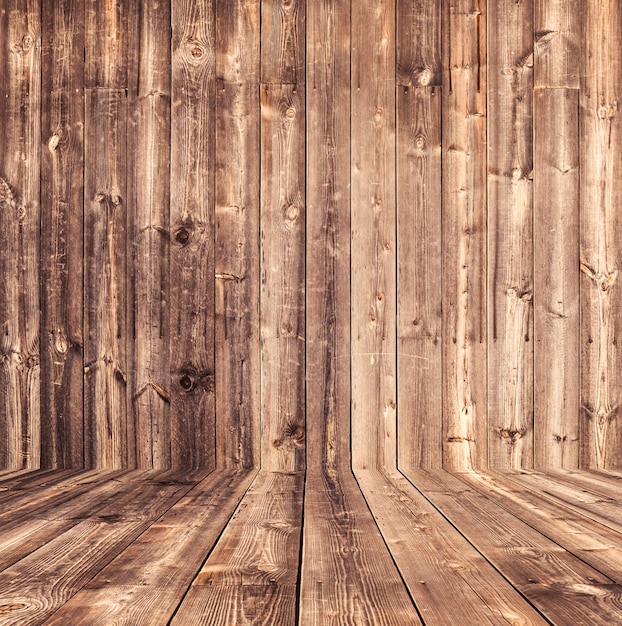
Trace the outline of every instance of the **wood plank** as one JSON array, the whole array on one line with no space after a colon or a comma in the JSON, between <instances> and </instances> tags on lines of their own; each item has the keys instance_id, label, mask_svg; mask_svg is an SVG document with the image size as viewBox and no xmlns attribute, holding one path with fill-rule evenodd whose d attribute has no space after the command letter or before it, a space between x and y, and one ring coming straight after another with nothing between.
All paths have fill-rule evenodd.
<instances>
[{"instance_id":1,"label":"wood plank","mask_svg":"<svg viewBox=\"0 0 622 626\"><path fill-rule=\"evenodd\" d=\"M488 29L495 35L488 40L488 358L488 458L490 467L516 468L533 466L533 228L533 158L532 154L533 118L532 90L533 84L533 26L532 3L509 0L496 0L488 3Z\"/></svg>"},{"instance_id":2,"label":"wood plank","mask_svg":"<svg viewBox=\"0 0 622 626\"><path fill-rule=\"evenodd\" d=\"M442 80L441 45L442 7L442 0L430 0L426 2L420 2L416 0L396 0L396 46L397 84L401 86L416 86L420 87L441 86Z\"/></svg>"},{"instance_id":3,"label":"wood plank","mask_svg":"<svg viewBox=\"0 0 622 626\"><path fill-rule=\"evenodd\" d=\"M577 5L570 0L534 0L534 84L535 88L544 87L552 87L574 89L578 89L581 60L582 36L582 11L577 10Z\"/></svg>"},{"instance_id":4,"label":"wood plank","mask_svg":"<svg viewBox=\"0 0 622 626\"><path fill-rule=\"evenodd\" d=\"M119 468L128 466L127 450L135 445L128 431L127 397L128 361L127 357L126 296L126 227L129 195L126 177L128 162L126 147L128 110L125 90L107 89L86 90L85 99L86 113L85 136L84 229L88 235L84 241L84 433L86 466L93 468Z\"/></svg>"},{"instance_id":5,"label":"wood plank","mask_svg":"<svg viewBox=\"0 0 622 626\"><path fill-rule=\"evenodd\" d=\"M365 497L393 558L425 624L444 626L448 624L497 624L501 623L542 624L548 623L492 565L486 561L442 515L401 475L396 472L363 471L357 475Z\"/></svg>"},{"instance_id":6,"label":"wood plank","mask_svg":"<svg viewBox=\"0 0 622 626\"><path fill-rule=\"evenodd\" d=\"M306 207L305 203L304 90L302 86L278 85L261 85L262 124L261 129L261 343L262 468L270 470L295 471L303 469L305 453L305 321L304 300Z\"/></svg>"},{"instance_id":7,"label":"wood plank","mask_svg":"<svg viewBox=\"0 0 622 626\"><path fill-rule=\"evenodd\" d=\"M396 364L396 248L395 147L395 2L391 0L366 0L352 4L351 107L351 271L352 463L356 469L396 464Z\"/></svg>"},{"instance_id":8,"label":"wood plank","mask_svg":"<svg viewBox=\"0 0 622 626\"><path fill-rule=\"evenodd\" d=\"M80 467L84 466L83 417L83 254L84 116L84 40L85 26L84 3L73 0L64 0L56 3L42 2L42 144L48 148L42 150L41 172L42 236L41 248L42 304L41 388L42 440L42 467Z\"/></svg>"},{"instance_id":9,"label":"wood plank","mask_svg":"<svg viewBox=\"0 0 622 626\"><path fill-rule=\"evenodd\" d=\"M216 231L215 235L216 303L215 333L216 337L216 453L218 467L259 467L260 435L260 375L259 312L260 274L259 210L260 134L259 67L260 3L255 0L239 0L232 3L216 4L216 68L218 84L216 95Z\"/></svg>"},{"instance_id":10,"label":"wood plank","mask_svg":"<svg viewBox=\"0 0 622 626\"><path fill-rule=\"evenodd\" d=\"M443 245L443 339L444 399L443 408L444 466L451 469L464 469L487 465L486 403L486 100L486 5L480 0L459 0L444 3L442 115L443 141L442 169Z\"/></svg>"},{"instance_id":11,"label":"wood plank","mask_svg":"<svg viewBox=\"0 0 622 626\"><path fill-rule=\"evenodd\" d=\"M579 454L579 276L576 265L579 249L579 201L578 90L540 89L534 92L534 366L536 374L534 384L534 452L535 466L541 469L578 468Z\"/></svg>"},{"instance_id":12,"label":"wood plank","mask_svg":"<svg viewBox=\"0 0 622 626\"><path fill-rule=\"evenodd\" d=\"M468 486L458 478L448 473L419 471L409 476L416 486L490 563L502 573L549 622L561 624L585 623L605 625L618 622L622 614L622 587L529 526L491 500Z\"/></svg>"},{"instance_id":13,"label":"wood plank","mask_svg":"<svg viewBox=\"0 0 622 626\"><path fill-rule=\"evenodd\" d=\"M0 466L8 469L35 468L40 465L40 391L39 334L40 312L39 286L41 117L41 83L40 2L11 0L0 18L2 41L0 56L0 73L3 77L0 110L0 134L3 138L3 149L0 155L0 274L0 327L2 336L0 350Z\"/></svg>"},{"instance_id":14,"label":"wood plank","mask_svg":"<svg viewBox=\"0 0 622 626\"><path fill-rule=\"evenodd\" d=\"M368 624L397 625L422 623L378 530L357 485L348 469L344 467L340 469L308 470L305 494L305 515L299 623L307 625Z\"/></svg>"},{"instance_id":15,"label":"wood plank","mask_svg":"<svg viewBox=\"0 0 622 626\"><path fill-rule=\"evenodd\" d=\"M442 274L441 155L441 87L397 88L397 228L398 262L397 270L398 316L398 460L400 467L442 468L443 381L442 364L442 287L439 278Z\"/></svg>"},{"instance_id":16,"label":"wood plank","mask_svg":"<svg viewBox=\"0 0 622 626\"><path fill-rule=\"evenodd\" d=\"M171 403L169 339L169 247L171 104L171 73L170 8L168 3L143 2L136 21L138 36L135 52L138 58L130 58L133 73L130 92L130 101L133 123L128 134L128 150L131 156L128 180L133 210L128 228L130 293L128 324L131 332L131 368L128 382L132 400L131 425L136 431L136 463L139 468L166 468L171 466Z\"/></svg>"},{"instance_id":17,"label":"wood plank","mask_svg":"<svg viewBox=\"0 0 622 626\"><path fill-rule=\"evenodd\" d=\"M215 471L194 488L108 565L85 587L75 595L47 622L50 626L70 623L78 626L100 622L138 626L169 621L208 553L212 548L253 477L251 472L230 471Z\"/></svg>"},{"instance_id":18,"label":"wood plank","mask_svg":"<svg viewBox=\"0 0 622 626\"><path fill-rule=\"evenodd\" d=\"M264 623L295 624L296 610L296 587L298 578L304 478L301 472L261 472L254 481L214 549L196 577L172 621L172 625L197 624L239 624Z\"/></svg>"},{"instance_id":19,"label":"wood plank","mask_svg":"<svg viewBox=\"0 0 622 626\"><path fill-rule=\"evenodd\" d=\"M283 84L300 85L304 84L305 76L305 11L306 3L302 0L261 0L261 83L266 84Z\"/></svg>"},{"instance_id":20,"label":"wood plank","mask_svg":"<svg viewBox=\"0 0 622 626\"><path fill-rule=\"evenodd\" d=\"M611 0L602 1L586 0L583 6L585 40L582 52L580 109L580 186L581 306L581 364L580 465L585 468L622 469L622 418L618 409L622 404L622 376L617 345L622 325L622 292L617 281L622 233L622 218L617 208L622 200L619 182L622 176L622 164L619 158L619 147L622 141L619 105L622 80L622 54L617 43L622 39L622 23L619 4Z\"/></svg>"},{"instance_id":21,"label":"wood plank","mask_svg":"<svg viewBox=\"0 0 622 626\"><path fill-rule=\"evenodd\" d=\"M172 89L170 219L170 370L171 462L173 467L189 467L213 469L215 460L214 270L214 229L215 31L213 2L192 1L183 3L171 3L172 37Z\"/></svg>"}]
</instances>

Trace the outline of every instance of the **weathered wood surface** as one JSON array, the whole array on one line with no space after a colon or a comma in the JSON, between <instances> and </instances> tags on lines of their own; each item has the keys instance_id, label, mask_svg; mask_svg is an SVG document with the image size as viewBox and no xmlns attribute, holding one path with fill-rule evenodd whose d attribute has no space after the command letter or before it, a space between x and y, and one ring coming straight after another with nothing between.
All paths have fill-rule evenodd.
<instances>
[{"instance_id":1,"label":"weathered wood surface","mask_svg":"<svg viewBox=\"0 0 622 626\"><path fill-rule=\"evenodd\" d=\"M622 417L619 412L622 401L622 381L618 346L622 322L622 292L618 278L621 249L622 223L619 208L622 197L619 181L622 177L622 163L619 157L622 144L620 112L622 77L622 54L619 43L622 39L622 22L619 3L610 0L599 2L588 0L584 3L583 22L585 37L582 48L580 104L580 243L581 371L580 462L582 467L622 469Z\"/></svg>"},{"instance_id":2,"label":"weathered wood surface","mask_svg":"<svg viewBox=\"0 0 622 626\"><path fill-rule=\"evenodd\" d=\"M46 467L80 467L84 464L83 417L83 195L84 173L84 52L85 18L84 3L68 0L60 2L42 2L42 67L49 68L42 72L42 114L41 203L43 208L41 218L41 273L43 289L41 295L41 415L45 416L41 425L41 466Z\"/></svg>"},{"instance_id":3,"label":"weathered wood surface","mask_svg":"<svg viewBox=\"0 0 622 626\"><path fill-rule=\"evenodd\" d=\"M166 390L170 396L171 462L174 467L200 467L213 468L215 464L215 418L214 269L215 81L215 14L213 2L190 1L183 3L171 3L172 39L172 87L170 215L170 387ZM166 57L159 60L164 66Z\"/></svg>"},{"instance_id":4,"label":"weathered wood surface","mask_svg":"<svg viewBox=\"0 0 622 626\"><path fill-rule=\"evenodd\" d=\"M486 398L486 158L486 3L481 0L458 0L453 3L444 1L442 110L443 142L442 160L443 260L442 286L443 292L443 465L450 469L463 470L487 465Z\"/></svg>"},{"instance_id":5,"label":"weathered wood surface","mask_svg":"<svg viewBox=\"0 0 622 626\"><path fill-rule=\"evenodd\" d=\"M534 94L534 340L534 433L534 464L539 469L577 468L579 460L579 273L576 268L579 251L579 158L577 140L579 130L577 90L559 89L538 89Z\"/></svg>"},{"instance_id":6,"label":"weathered wood surface","mask_svg":"<svg viewBox=\"0 0 622 626\"><path fill-rule=\"evenodd\" d=\"M217 3L216 8L216 147L215 232L216 310L215 326L216 362L216 459L219 467L255 467L259 466L260 426L257 417L260 413L260 355L259 332L260 254L259 239L260 137L259 75L260 67L260 2L256 0L239 0L233 3Z\"/></svg>"},{"instance_id":7,"label":"weathered wood surface","mask_svg":"<svg viewBox=\"0 0 622 626\"><path fill-rule=\"evenodd\" d=\"M531 3L507 0L488 2L488 27L494 37L489 38L487 78L488 82L488 323L488 462L491 467L516 468L533 466L533 212L532 190L533 166L532 145L533 125L532 102L533 68L533 23Z\"/></svg>"}]
</instances>

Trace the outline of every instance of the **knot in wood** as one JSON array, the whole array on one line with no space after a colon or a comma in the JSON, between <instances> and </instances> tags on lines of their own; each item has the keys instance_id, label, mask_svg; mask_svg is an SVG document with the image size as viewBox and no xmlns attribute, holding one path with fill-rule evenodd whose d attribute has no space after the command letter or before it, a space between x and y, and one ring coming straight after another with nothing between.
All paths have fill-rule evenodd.
<instances>
[{"instance_id":1,"label":"knot in wood","mask_svg":"<svg viewBox=\"0 0 622 626\"><path fill-rule=\"evenodd\" d=\"M175 238L178 243L182 245L183 245L187 244L190 238L190 234L188 230L185 228L181 228L176 234Z\"/></svg>"},{"instance_id":2,"label":"knot in wood","mask_svg":"<svg viewBox=\"0 0 622 626\"><path fill-rule=\"evenodd\" d=\"M27 213L26 207L23 205L19 205L17 208L17 218L19 222L23 222L25 220Z\"/></svg>"},{"instance_id":3,"label":"knot in wood","mask_svg":"<svg viewBox=\"0 0 622 626\"><path fill-rule=\"evenodd\" d=\"M292 107L288 107L285 113L286 117L291 120L292 119L295 117L296 113L295 109Z\"/></svg>"},{"instance_id":4,"label":"knot in wood","mask_svg":"<svg viewBox=\"0 0 622 626\"><path fill-rule=\"evenodd\" d=\"M420 73L418 77L417 81L420 86L428 86L431 81L433 76L433 72L428 68L424 68Z\"/></svg>"},{"instance_id":5,"label":"knot in wood","mask_svg":"<svg viewBox=\"0 0 622 626\"><path fill-rule=\"evenodd\" d=\"M48 142L48 148L50 152L54 152L57 148L59 144L60 140L60 136L58 133L54 133L50 138Z\"/></svg>"},{"instance_id":6,"label":"knot in wood","mask_svg":"<svg viewBox=\"0 0 622 626\"><path fill-rule=\"evenodd\" d=\"M193 387L193 380L187 373L180 378L179 383L180 387L185 391L190 391Z\"/></svg>"},{"instance_id":7,"label":"knot in wood","mask_svg":"<svg viewBox=\"0 0 622 626\"><path fill-rule=\"evenodd\" d=\"M204 55L204 51L202 47L198 44L196 43L192 46L191 51L191 53L193 57L197 59L202 57Z\"/></svg>"}]
</instances>

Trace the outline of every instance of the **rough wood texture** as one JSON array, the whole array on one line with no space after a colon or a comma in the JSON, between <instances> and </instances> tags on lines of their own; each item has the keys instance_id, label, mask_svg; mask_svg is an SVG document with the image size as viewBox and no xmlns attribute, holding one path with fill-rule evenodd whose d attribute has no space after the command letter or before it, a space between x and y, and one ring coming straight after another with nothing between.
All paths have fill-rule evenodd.
<instances>
[{"instance_id":1,"label":"rough wood texture","mask_svg":"<svg viewBox=\"0 0 622 626\"><path fill-rule=\"evenodd\" d=\"M84 419L85 461L87 467L102 468L118 468L128 465L128 452L135 444L128 431L127 392L128 363L127 359L126 296L126 227L128 206L127 175L128 164L126 146L128 108L125 90L107 89L86 90L85 163L85 205L84 228L91 236L85 240L84 253Z\"/></svg>"},{"instance_id":2,"label":"rough wood texture","mask_svg":"<svg viewBox=\"0 0 622 626\"><path fill-rule=\"evenodd\" d=\"M443 24L443 107L442 111L443 141L442 165L443 239L444 248L442 281L443 293L443 463L446 468L463 470L478 466L483 467L487 464L486 435L486 122L486 8L483 0L459 0L444 3Z\"/></svg>"},{"instance_id":3,"label":"rough wood texture","mask_svg":"<svg viewBox=\"0 0 622 626\"><path fill-rule=\"evenodd\" d=\"M580 289L581 311L581 383L580 462L583 467L602 468L622 468L622 372L617 344L622 330L622 292L618 277L622 235L622 217L619 210L622 194L619 182L622 178L620 114L622 75L622 55L619 44L622 38L622 22L619 3L609 0L603 1L585 0L583 18L585 37L582 58L580 109L580 214L581 276Z\"/></svg>"},{"instance_id":4,"label":"rough wood texture","mask_svg":"<svg viewBox=\"0 0 622 626\"><path fill-rule=\"evenodd\" d=\"M260 288L259 211L260 110L259 105L259 47L260 3L256 0L240 0L234 3L217 3L217 46L216 67L218 83L216 97L216 233L215 237L216 281L216 414L217 464L222 467L238 466L247 468L259 466L260 412L259 292Z\"/></svg>"},{"instance_id":5,"label":"rough wood texture","mask_svg":"<svg viewBox=\"0 0 622 626\"><path fill-rule=\"evenodd\" d=\"M576 266L579 253L579 212L578 91L564 89L541 89L534 92L534 256L536 263L534 270L534 400L534 455L536 468L578 468L579 370L579 273Z\"/></svg>"},{"instance_id":6,"label":"rough wood texture","mask_svg":"<svg viewBox=\"0 0 622 626\"><path fill-rule=\"evenodd\" d=\"M173 467L191 467L212 469L215 465L215 420L214 271L215 49L215 14L213 1L192 1L172 4L172 83L170 235L170 377L171 460Z\"/></svg>"},{"instance_id":7,"label":"rough wood texture","mask_svg":"<svg viewBox=\"0 0 622 626\"><path fill-rule=\"evenodd\" d=\"M442 273L441 158L441 89L437 87L406 88L397 89L397 204L398 280L398 459L401 468L419 467L442 468L443 379L442 374L442 291L440 277Z\"/></svg>"},{"instance_id":8,"label":"rough wood texture","mask_svg":"<svg viewBox=\"0 0 622 626\"><path fill-rule=\"evenodd\" d=\"M393 0L366 0L352 4L351 111L351 286L352 457L353 467L369 468L396 463L396 377L396 296L395 127L395 37L393 26L395 19L395 6Z\"/></svg>"},{"instance_id":9,"label":"rough wood texture","mask_svg":"<svg viewBox=\"0 0 622 626\"><path fill-rule=\"evenodd\" d=\"M6 5L0 16L0 30L3 34L0 49L0 72L3 77L0 95L0 134L4 139L0 154L0 323L0 429L2 433L0 448L0 466L10 468L37 468L40 464L40 428L39 405L40 401L39 322L40 164L41 45L40 38L40 2L14 0Z\"/></svg>"},{"instance_id":10,"label":"rough wood texture","mask_svg":"<svg viewBox=\"0 0 622 626\"><path fill-rule=\"evenodd\" d=\"M533 166L532 149L533 121L532 109L533 57L532 10L531 3L511 0L488 1L488 29L495 35L488 40L488 288L488 408L489 466L499 468L533 467L533 222L532 181Z\"/></svg>"},{"instance_id":11,"label":"rough wood texture","mask_svg":"<svg viewBox=\"0 0 622 626\"><path fill-rule=\"evenodd\" d=\"M165 468L171 466L171 401L169 345L169 207L170 197L171 73L170 8L168 2L149 2L145 0L141 5L136 21L137 30L136 57L129 61L133 72L130 94L133 124L128 135L133 157L129 172L132 209L129 230L130 311L131 369L128 382L132 400L131 411L137 439L136 462L139 468Z\"/></svg>"},{"instance_id":12,"label":"rough wood texture","mask_svg":"<svg viewBox=\"0 0 622 626\"><path fill-rule=\"evenodd\" d=\"M306 218L304 184L305 172L304 129L304 86L261 85L262 126L261 133L261 326L262 351L261 356L262 468L281 471L298 471L304 469L305 455L305 312L304 307L305 251L304 247Z\"/></svg>"}]
</instances>

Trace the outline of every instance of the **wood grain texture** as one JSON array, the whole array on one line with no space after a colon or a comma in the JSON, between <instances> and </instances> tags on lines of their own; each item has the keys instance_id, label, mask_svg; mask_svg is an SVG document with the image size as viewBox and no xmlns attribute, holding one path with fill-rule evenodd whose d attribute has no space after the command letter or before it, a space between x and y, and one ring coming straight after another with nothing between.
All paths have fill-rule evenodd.
<instances>
[{"instance_id":1,"label":"wood grain texture","mask_svg":"<svg viewBox=\"0 0 622 626\"><path fill-rule=\"evenodd\" d=\"M415 0L396 0L396 42L397 84L401 86L416 86L420 87L437 86L442 85L442 65L441 54L442 0L433 0L422 2Z\"/></svg>"},{"instance_id":2,"label":"wood grain texture","mask_svg":"<svg viewBox=\"0 0 622 626\"><path fill-rule=\"evenodd\" d=\"M262 0L261 5L261 82L265 83L300 85L304 84L305 70L305 17L306 3L302 0Z\"/></svg>"},{"instance_id":3,"label":"wood grain texture","mask_svg":"<svg viewBox=\"0 0 622 626\"><path fill-rule=\"evenodd\" d=\"M571 0L533 0L534 22L534 87L579 88L580 84L579 78L581 62L582 34L582 13L581 6Z\"/></svg>"},{"instance_id":4,"label":"wood grain texture","mask_svg":"<svg viewBox=\"0 0 622 626\"><path fill-rule=\"evenodd\" d=\"M262 472L256 478L211 554L200 570L171 623L180 626L187 624L255 624L264 623L295 624L296 598L302 517L304 474L299 472Z\"/></svg>"},{"instance_id":5,"label":"wood grain texture","mask_svg":"<svg viewBox=\"0 0 622 626\"><path fill-rule=\"evenodd\" d=\"M578 468L579 456L579 274L576 268L579 251L579 148L578 90L542 89L534 92L534 369L534 456L536 468L543 469Z\"/></svg>"},{"instance_id":6,"label":"wood grain texture","mask_svg":"<svg viewBox=\"0 0 622 626\"><path fill-rule=\"evenodd\" d=\"M262 124L261 129L261 362L262 469L296 472L304 468L306 431L305 420L305 318L304 304L306 207L305 203L304 88L287 85L261 85Z\"/></svg>"},{"instance_id":7,"label":"wood grain texture","mask_svg":"<svg viewBox=\"0 0 622 626\"><path fill-rule=\"evenodd\" d=\"M126 253L126 229L128 205L127 175L128 159L126 147L128 108L125 90L102 89L86 90L85 99L86 120L85 131L85 204L84 229L90 235L84 242L84 416L85 463L88 468L119 468L128 465L127 452L135 445L128 432L127 389L128 373L126 311L127 302L126 279L127 268Z\"/></svg>"},{"instance_id":8,"label":"wood grain texture","mask_svg":"<svg viewBox=\"0 0 622 626\"><path fill-rule=\"evenodd\" d=\"M131 343L131 368L128 382L132 400L131 413L137 444L135 463L141 468L165 468L171 465L171 402L169 336L170 317L169 296L170 151L171 147L171 73L170 8L168 2L143 2L136 20L137 44L129 61L133 70L130 97L132 123L128 136L132 159L128 173L132 212L128 230L130 258L128 258L130 288L128 321Z\"/></svg>"},{"instance_id":9,"label":"wood grain texture","mask_svg":"<svg viewBox=\"0 0 622 626\"><path fill-rule=\"evenodd\" d=\"M170 373L171 464L175 467L214 468L215 459L214 263L215 84L215 15L213 2L190 1L172 4L172 98L171 147L170 246Z\"/></svg>"},{"instance_id":10,"label":"wood grain texture","mask_svg":"<svg viewBox=\"0 0 622 626\"><path fill-rule=\"evenodd\" d=\"M488 42L488 337L488 455L490 468L533 467L533 217L532 186L533 163L532 150L533 128L532 94L533 78L532 3L509 0L496 0L488 3L488 27L494 35Z\"/></svg>"},{"instance_id":11,"label":"wood grain texture","mask_svg":"<svg viewBox=\"0 0 622 626\"><path fill-rule=\"evenodd\" d=\"M41 427L42 452L41 465L45 467L80 467L84 464L83 453L83 262L84 106L84 48L85 20L83 3L70 0L55 3L42 2L42 66L51 70L42 72L42 107L41 203L43 208L41 219L41 272L43 289L41 295L41 413L44 417Z\"/></svg>"},{"instance_id":12,"label":"wood grain texture","mask_svg":"<svg viewBox=\"0 0 622 626\"><path fill-rule=\"evenodd\" d=\"M443 134L442 172L443 240L443 365L444 375L443 398L443 463L446 468L463 470L487 464L486 403L486 149L486 6L481 0L460 0L444 3L442 116Z\"/></svg>"},{"instance_id":13,"label":"wood grain texture","mask_svg":"<svg viewBox=\"0 0 622 626\"><path fill-rule=\"evenodd\" d=\"M217 4L216 68L218 83L216 95L216 232L215 236L216 282L216 317L215 322L216 344L216 446L217 464L221 467L258 467L260 446L260 356L259 333L260 254L259 233L260 145L259 70L259 51L260 5L258 1L241 0L227 5Z\"/></svg>"},{"instance_id":14,"label":"wood grain texture","mask_svg":"<svg viewBox=\"0 0 622 626\"><path fill-rule=\"evenodd\" d=\"M619 354L617 345L622 327L622 293L618 279L622 220L618 210L622 197L619 182L622 176L622 164L619 157L622 141L620 111L622 76L622 55L618 43L622 37L622 23L619 4L611 1L601 2L587 0L582 4L585 38L582 57L580 108L580 167L581 325L581 384L580 461L582 468L622 468L622 417L619 412L622 401L622 383Z\"/></svg>"},{"instance_id":15,"label":"wood grain texture","mask_svg":"<svg viewBox=\"0 0 622 626\"><path fill-rule=\"evenodd\" d=\"M397 88L397 187L398 303L397 307L398 325L398 461L401 468L419 467L442 468L443 381L442 368L442 289L440 277L442 273L441 148L441 87Z\"/></svg>"},{"instance_id":16,"label":"wood grain texture","mask_svg":"<svg viewBox=\"0 0 622 626\"><path fill-rule=\"evenodd\" d=\"M352 4L351 109L351 290L352 460L353 467L364 468L396 464L396 426L397 400L396 377L396 252L395 141L395 3L391 0L366 0Z\"/></svg>"},{"instance_id":17,"label":"wood grain texture","mask_svg":"<svg viewBox=\"0 0 622 626\"><path fill-rule=\"evenodd\" d=\"M4 146L0 154L0 271L1 280L0 298L0 466L13 469L38 467L40 462L40 304L39 281L40 225L41 42L40 37L40 4L37 0L23 1L13 0L7 4L0 18L2 37L0 57L0 71L3 75L0 110L0 130Z\"/></svg>"}]
</instances>

